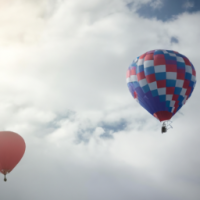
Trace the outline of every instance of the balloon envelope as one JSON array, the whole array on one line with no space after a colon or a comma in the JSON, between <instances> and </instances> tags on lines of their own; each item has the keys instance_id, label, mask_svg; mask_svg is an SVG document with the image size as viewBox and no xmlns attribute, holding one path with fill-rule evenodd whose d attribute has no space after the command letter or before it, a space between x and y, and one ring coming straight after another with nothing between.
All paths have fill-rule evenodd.
<instances>
[{"instance_id":1,"label":"balloon envelope","mask_svg":"<svg viewBox=\"0 0 200 200\"><path fill-rule=\"evenodd\" d=\"M187 57L175 51L167 50L158 50L160 49L147 52L140 56L135 59L129 67L127 73L127 84L130 91L133 97L138 100L139 104L160 121L169 120L186 102L191 95L195 86L196 82L196 72L194 67Z\"/></svg>"},{"instance_id":2,"label":"balloon envelope","mask_svg":"<svg viewBox=\"0 0 200 200\"><path fill-rule=\"evenodd\" d=\"M25 151L25 143L22 137L16 133L8 131L0 131L0 172L4 174L11 172L12 170L18 163L21 159Z\"/></svg>"}]
</instances>

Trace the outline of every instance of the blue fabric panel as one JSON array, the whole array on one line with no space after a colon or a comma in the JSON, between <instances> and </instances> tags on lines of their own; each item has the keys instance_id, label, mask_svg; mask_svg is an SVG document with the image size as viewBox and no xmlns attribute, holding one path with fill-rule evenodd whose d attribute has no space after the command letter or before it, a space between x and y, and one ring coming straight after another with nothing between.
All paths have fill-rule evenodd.
<instances>
[{"instance_id":1,"label":"blue fabric panel","mask_svg":"<svg viewBox=\"0 0 200 200\"><path fill-rule=\"evenodd\" d=\"M165 102L161 102L160 105L160 111L167 111L168 110L166 106L166 102L164 101Z\"/></svg>"},{"instance_id":2,"label":"blue fabric panel","mask_svg":"<svg viewBox=\"0 0 200 200\"><path fill-rule=\"evenodd\" d=\"M144 95L144 93L140 87L138 87L135 89L138 95L143 97Z\"/></svg>"},{"instance_id":3,"label":"blue fabric panel","mask_svg":"<svg viewBox=\"0 0 200 200\"><path fill-rule=\"evenodd\" d=\"M166 101L166 107L169 108L170 106L170 101Z\"/></svg>"},{"instance_id":4,"label":"blue fabric panel","mask_svg":"<svg viewBox=\"0 0 200 200\"><path fill-rule=\"evenodd\" d=\"M174 51L170 50L165 50L169 53L174 53Z\"/></svg>"},{"instance_id":5,"label":"blue fabric panel","mask_svg":"<svg viewBox=\"0 0 200 200\"><path fill-rule=\"evenodd\" d=\"M141 65L137 67L136 70L136 74L140 73L140 72L144 71L144 65Z\"/></svg>"},{"instance_id":6,"label":"blue fabric panel","mask_svg":"<svg viewBox=\"0 0 200 200\"><path fill-rule=\"evenodd\" d=\"M151 114L153 114L153 112L152 108L148 105L148 101L146 101L143 99L139 99L139 101L140 105L141 105Z\"/></svg>"},{"instance_id":7,"label":"blue fabric panel","mask_svg":"<svg viewBox=\"0 0 200 200\"><path fill-rule=\"evenodd\" d=\"M162 50L156 50L154 53L154 55L163 54L164 54Z\"/></svg>"},{"instance_id":8,"label":"blue fabric panel","mask_svg":"<svg viewBox=\"0 0 200 200\"><path fill-rule=\"evenodd\" d=\"M146 85L142 87L143 92L146 93L149 91L150 91L150 89L148 85Z\"/></svg>"},{"instance_id":9,"label":"blue fabric panel","mask_svg":"<svg viewBox=\"0 0 200 200\"><path fill-rule=\"evenodd\" d=\"M189 86L193 88L194 86L194 82L192 81L191 80Z\"/></svg>"},{"instance_id":10,"label":"blue fabric panel","mask_svg":"<svg viewBox=\"0 0 200 200\"><path fill-rule=\"evenodd\" d=\"M160 98L160 102L165 102L166 100L166 95L160 95L159 98Z\"/></svg>"},{"instance_id":11,"label":"blue fabric panel","mask_svg":"<svg viewBox=\"0 0 200 200\"><path fill-rule=\"evenodd\" d=\"M147 67L149 68L144 68L145 74L146 75L154 74L155 72L154 67Z\"/></svg>"},{"instance_id":12,"label":"blue fabric panel","mask_svg":"<svg viewBox=\"0 0 200 200\"><path fill-rule=\"evenodd\" d=\"M153 97L158 96L158 90L152 90L151 92Z\"/></svg>"},{"instance_id":13,"label":"blue fabric panel","mask_svg":"<svg viewBox=\"0 0 200 200\"><path fill-rule=\"evenodd\" d=\"M179 105L179 106L177 110L178 111L181 109L182 105Z\"/></svg>"},{"instance_id":14,"label":"blue fabric panel","mask_svg":"<svg viewBox=\"0 0 200 200\"><path fill-rule=\"evenodd\" d=\"M184 99L184 97L180 95L178 98L178 101L182 102Z\"/></svg>"},{"instance_id":15,"label":"blue fabric panel","mask_svg":"<svg viewBox=\"0 0 200 200\"><path fill-rule=\"evenodd\" d=\"M145 95L147 99L147 100L150 104L152 108L153 112L152 114L155 113L156 109L157 106L151 93L151 91L148 91Z\"/></svg>"},{"instance_id":16,"label":"blue fabric panel","mask_svg":"<svg viewBox=\"0 0 200 200\"><path fill-rule=\"evenodd\" d=\"M177 62L177 68L180 69L185 69L185 63L181 62Z\"/></svg>"},{"instance_id":17,"label":"blue fabric panel","mask_svg":"<svg viewBox=\"0 0 200 200\"><path fill-rule=\"evenodd\" d=\"M133 86L135 90L137 88L140 87L139 83L137 82L133 82Z\"/></svg>"},{"instance_id":18,"label":"blue fabric panel","mask_svg":"<svg viewBox=\"0 0 200 200\"><path fill-rule=\"evenodd\" d=\"M166 80L166 86L169 87L175 87L176 83L176 80Z\"/></svg>"},{"instance_id":19,"label":"blue fabric panel","mask_svg":"<svg viewBox=\"0 0 200 200\"><path fill-rule=\"evenodd\" d=\"M191 80L192 76L191 74L186 72L185 75L185 79L190 80Z\"/></svg>"},{"instance_id":20,"label":"blue fabric panel","mask_svg":"<svg viewBox=\"0 0 200 200\"><path fill-rule=\"evenodd\" d=\"M134 87L132 82L129 82L128 85L128 87L131 92L134 91Z\"/></svg>"},{"instance_id":21,"label":"blue fabric panel","mask_svg":"<svg viewBox=\"0 0 200 200\"><path fill-rule=\"evenodd\" d=\"M169 60L176 60L176 57L175 56L171 56L168 54L164 54L166 61Z\"/></svg>"},{"instance_id":22,"label":"blue fabric panel","mask_svg":"<svg viewBox=\"0 0 200 200\"><path fill-rule=\"evenodd\" d=\"M180 95L182 88L176 87L175 88L174 94Z\"/></svg>"},{"instance_id":23,"label":"blue fabric panel","mask_svg":"<svg viewBox=\"0 0 200 200\"><path fill-rule=\"evenodd\" d=\"M170 107L168 109L169 112L172 112L172 109L174 108Z\"/></svg>"},{"instance_id":24,"label":"blue fabric panel","mask_svg":"<svg viewBox=\"0 0 200 200\"><path fill-rule=\"evenodd\" d=\"M160 73L155 73L156 79L157 80L165 80L166 78L166 72L162 72Z\"/></svg>"},{"instance_id":25,"label":"blue fabric panel","mask_svg":"<svg viewBox=\"0 0 200 200\"><path fill-rule=\"evenodd\" d=\"M129 90L133 97L135 96L133 94L134 92L135 91L132 83L129 83L128 86Z\"/></svg>"},{"instance_id":26,"label":"blue fabric panel","mask_svg":"<svg viewBox=\"0 0 200 200\"><path fill-rule=\"evenodd\" d=\"M181 106L182 104L182 102L178 102L178 105Z\"/></svg>"},{"instance_id":27,"label":"blue fabric panel","mask_svg":"<svg viewBox=\"0 0 200 200\"><path fill-rule=\"evenodd\" d=\"M152 98L154 98L155 105L156 103L155 112L161 111L161 103L159 97L160 96L156 96Z\"/></svg>"},{"instance_id":28,"label":"blue fabric panel","mask_svg":"<svg viewBox=\"0 0 200 200\"><path fill-rule=\"evenodd\" d=\"M136 67L137 69L137 65L134 61L131 65L132 67Z\"/></svg>"}]
</instances>

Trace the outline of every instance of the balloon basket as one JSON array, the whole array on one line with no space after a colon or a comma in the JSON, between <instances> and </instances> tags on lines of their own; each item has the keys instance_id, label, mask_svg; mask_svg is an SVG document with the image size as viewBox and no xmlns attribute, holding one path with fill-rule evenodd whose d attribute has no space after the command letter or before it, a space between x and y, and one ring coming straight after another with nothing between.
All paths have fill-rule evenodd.
<instances>
[{"instance_id":1,"label":"balloon basket","mask_svg":"<svg viewBox=\"0 0 200 200\"><path fill-rule=\"evenodd\" d=\"M167 132L168 129L173 128L171 124L173 122L171 121L165 121L162 123L161 132L162 134Z\"/></svg>"},{"instance_id":2,"label":"balloon basket","mask_svg":"<svg viewBox=\"0 0 200 200\"><path fill-rule=\"evenodd\" d=\"M4 182L8 181L7 180L6 175L4 175Z\"/></svg>"}]
</instances>

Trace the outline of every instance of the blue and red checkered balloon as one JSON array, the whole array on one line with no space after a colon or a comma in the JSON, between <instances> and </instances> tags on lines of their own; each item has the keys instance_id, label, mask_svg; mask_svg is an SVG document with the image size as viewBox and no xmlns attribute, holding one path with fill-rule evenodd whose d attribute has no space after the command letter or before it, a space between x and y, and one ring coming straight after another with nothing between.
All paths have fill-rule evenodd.
<instances>
[{"instance_id":1,"label":"blue and red checkered balloon","mask_svg":"<svg viewBox=\"0 0 200 200\"><path fill-rule=\"evenodd\" d=\"M185 103L191 95L195 86L196 82L196 72L194 67L187 57L175 51L169 50L152 50L136 58L129 67L127 73L127 84L130 91L133 97L138 100L141 106L145 108L148 112L161 121L169 120Z\"/></svg>"}]
</instances>

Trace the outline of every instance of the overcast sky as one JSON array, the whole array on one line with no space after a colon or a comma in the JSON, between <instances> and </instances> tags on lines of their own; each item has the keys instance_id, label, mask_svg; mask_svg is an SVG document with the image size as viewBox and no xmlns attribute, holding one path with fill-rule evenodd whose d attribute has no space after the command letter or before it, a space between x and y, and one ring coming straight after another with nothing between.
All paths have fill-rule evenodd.
<instances>
[{"instance_id":1,"label":"overcast sky","mask_svg":"<svg viewBox=\"0 0 200 200\"><path fill-rule=\"evenodd\" d=\"M200 58L199 54L200 38L200 4L198 0L85 0L0 0L0 130L7 130L16 132L22 136L26 143L26 151L22 160L7 177L9 181L0 181L0 199L5 200L56 200L193 200L199 200L200 192L200 155L199 115L200 107L199 102L200 92L198 79ZM147 51L160 48L165 49L172 49L188 57L195 67L197 74L197 84L191 97L178 113L172 119L174 127L165 134L160 133L161 124L137 103L132 97L126 84L126 72L133 59Z\"/></svg>"}]
</instances>

